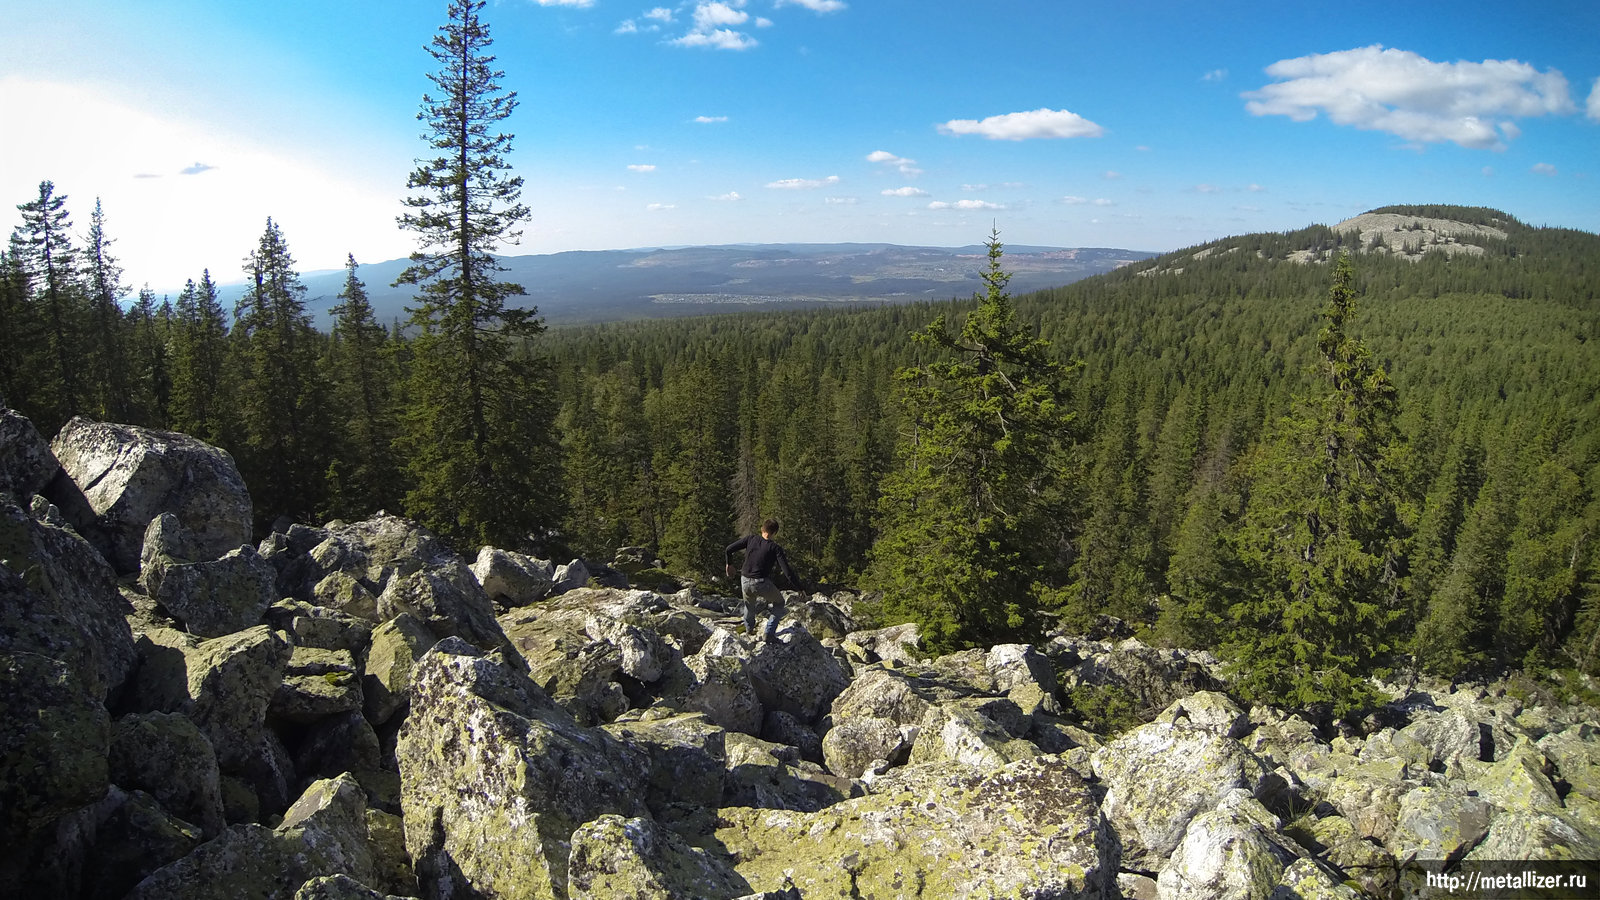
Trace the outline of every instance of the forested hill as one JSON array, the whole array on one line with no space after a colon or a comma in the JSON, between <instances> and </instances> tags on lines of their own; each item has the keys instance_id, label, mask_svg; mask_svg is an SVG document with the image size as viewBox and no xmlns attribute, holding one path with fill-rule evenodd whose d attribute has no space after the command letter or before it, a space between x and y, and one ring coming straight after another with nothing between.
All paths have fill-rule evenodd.
<instances>
[{"instance_id":1,"label":"forested hill","mask_svg":"<svg viewBox=\"0 0 1600 900\"><path fill-rule=\"evenodd\" d=\"M1337 225L1225 238L1051 290L1015 297L1018 318L1036 327L1061 360L1083 362L1069 379L1077 433L1059 480L1070 514L1052 540L1058 608L1079 620L1107 611L1187 646L1221 646L1227 639L1229 542L1247 498L1247 466L1298 396L1314 399L1320 385L1318 339L1335 253L1351 251L1359 300L1349 329L1391 376L1397 392L1399 438L1392 448L1405 554L1395 561L1384 638L1395 655L1448 675L1519 665L1594 669L1600 650L1600 600L1594 549L1600 528L1600 236L1526 225L1496 210L1440 206L1385 207ZM895 369L938 355L907 337L942 313L958 318L974 304L956 301L870 310L737 315L560 330L547 337L558 370L574 542L593 551L635 542L661 547L680 565L704 571L721 564L718 541L770 513L784 518L787 544L803 569L841 580L867 567L880 486L906 429L897 400Z\"/></svg>"}]
</instances>

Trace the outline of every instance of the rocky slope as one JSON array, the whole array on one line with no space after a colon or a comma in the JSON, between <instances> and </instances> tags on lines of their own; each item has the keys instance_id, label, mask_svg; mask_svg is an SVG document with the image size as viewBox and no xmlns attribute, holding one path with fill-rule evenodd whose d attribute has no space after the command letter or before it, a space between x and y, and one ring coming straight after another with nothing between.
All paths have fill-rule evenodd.
<instances>
[{"instance_id":1,"label":"rocky slope","mask_svg":"<svg viewBox=\"0 0 1600 900\"><path fill-rule=\"evenodd\" d=\"M925 660L912 625L863 632L852 621L850 594L796 598L776 640L758 643L738 634L736 600L690 589L669 595L630 588L616 571L574 561L564 567L487 547L469 564L415 524L393 516L288 528L255 546L244 541L250 502L227 454L183 436L75 420L49 445L24 419L0 407L0 895L74 898L749 898L1387 897L1417 887L1425 872L1471 860L1600 858L1600 740L1593 709L1530 707L1494 688L1392 690L1393 702L1364 719L1322 731L1293 711L1238 706L1209 655L1068 635ZM1113 736L1087 730L1068 699L1108 692L1146 714L1147 723Z\"/></svg>"}]
</instances>

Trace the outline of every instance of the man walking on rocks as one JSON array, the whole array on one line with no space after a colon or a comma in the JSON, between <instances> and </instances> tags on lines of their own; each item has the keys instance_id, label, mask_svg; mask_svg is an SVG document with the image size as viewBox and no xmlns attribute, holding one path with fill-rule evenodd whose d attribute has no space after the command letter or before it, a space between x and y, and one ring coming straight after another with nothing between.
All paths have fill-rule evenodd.
<instances>
[{"instance_id":1,"label":"man walking on rocks","mask_svg":"<svg viewBox=\"0 0 1600 900\"><path fill-rule=\"evenodd\" d=\"M778 566L789 583L798 590L804 588L790 566L783 550L773 539L781 526L777 520L768 518L762 523L761 534L740 538L725 549L725 571L730 578L733 574L732 555L741 550L746 551L741 571L742 610L746 635L755 634L755 616L763 609L768 612L761 638L770 642L775 636L777 626L784 613L784 599L782 593L772 580L773 565Z\"/></svg>"}]
</instances>

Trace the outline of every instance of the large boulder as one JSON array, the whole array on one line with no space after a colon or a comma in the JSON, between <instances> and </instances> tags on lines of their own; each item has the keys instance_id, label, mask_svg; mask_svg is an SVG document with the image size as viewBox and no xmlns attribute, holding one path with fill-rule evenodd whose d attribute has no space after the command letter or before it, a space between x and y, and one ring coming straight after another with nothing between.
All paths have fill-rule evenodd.
<instances>
[{"instance_id":1,"label":"large boulder","mask_svg":"<svg viewBox=\"0 0 1600 900\"><path fill-rule=\"evenodd\" d=\"M1107 789L1101 809L1121 839L1125 863L1154 870L1176 851L1192 819L1215 808L1224 795L1239 787L1255 794L1266 780L1268 769L1238 742L1201 729L1168 723L1150 723L1126 734L1094 753L1091 767Z\"/></svg>"},{"instance_id":2,"label":"large boulder","mask_svg":"<svg viewBox=\"0 0 1600 900\"><path fill-rule=\"evenodd\" d=\"M715 724L730 731L758 736L764 720L764 711L755 686L749 675L747 660L738 656L701 653L684 661L693 679L680 696L667 701L685 710L703 713Z\"/></svg>"},{"instance_id":3,"label":"large boulder","mask_svg":"<svg viewBox=\"0 0 1600 900\"><path fill-rule=\"evenodd\" d=\"M124 789L145 791L155 798L162 807L183 819L201 827L206 837L215 837L225 826L218 764L212 744L191 721L182 715L167 713L144 713L125 716L113 725L109 750L110 779Z\"/></svg>"},{"instance_id":4,"label":"large boulder","mask_svg":"<svg viewBox=\"0 0 1600 900\"><path fill-rule=\"evenodd\" d=\"M1079 775L1056 758L1044 757L1020 762L982 776L965 769L939 767L884 793L848 800L811 814L769 809L723 808L715 837L735 859L737 872L756 890L781 890L790 879L802 896L927 898L1058 897L1108 898L1117 897L1115 839L1101 822L1092 790Z\"/></svg>"},{"instance_id":5,"label":"large boulder","mask_svg":"<svg viewBox=\"0 0 1600 900\"><path fill-rule=\"evenodd\" d=\"M572 836L572 847L567 870L568 897L572 900L688 900L694 898L732 898L745 893L750 887L725 858L690 845L648 819L605 815L580 827Z\"/></svg>"},{"instance_id":6,"label":"large boulder","mask_svg":"<svg viewBox=\"0 0 1600 900\"><path fill-rule=\"evenodd\" d=\"M748 672L764 709L786 711L808 724L816 722L850 683L850 671L813 637L801 628L782 631L777 639L764 643L752 658Z\"/></svg>"},{"instance_id":7,"label":"large boulder","mask_svg":"<svg viewBox=\"0 0 1600 900\"><path fill-rule=\"evenodd\" d=\"M277 599L275 569L252 545L245 544L217 558L188 563L163 554L155 555L144 567L140 577L147 594L184 625L188 632L204 637L220 637L261 624L263 616Z\"/></svg>"},{"instance_id":8,"label":"large boulder","mask_svg":"<svg viewBox=\"0 0 1600 900\"><path fill-rule=\"evenodd\" d=\"M284 676L272 698L269 711L274 720L299 724L308 724L324 718L362 709L361 675L350 652L345 650L327 650L305 647L295 647L284 671Z\"/></svg>"},{"instance_id":9,"label":"large boulder","mask_svg":"<svg viewBox=\"0 0 1600 900\"><path fill-rule=\"evenodd\" d=\"M631 721L621 721L602 726L602 730L624 743L644 751L650 759L645 801L657 819L669 819L690 814L698 808L717 808L722 798L726 773L726 732L701 714L672 714L670 710L652 710L650 715Z\"/></svg>"},{"instance_id":10,"label":"large boulder","mask_svg":"<svg viewBox=\"0 0 1600 900\"><path fill-rule=\"evenodd\" d=\"M402 613L373 630L363 669L362 688L365 715L375 725L383 725L408 703L412 667L419 658L438 641L416 618Z\"/></svg>"},{"instance_id":11,"label":"large boulder","mask_svg":"<svg viewBox=\"0 0 1600 900\"><path fill-rule=\"evenodd\" d=\"M493 605L469 569L457 560L392 578L378 599L378 620L385 621L403 613L413 616L438 638L457 636L486 651L509 646L506 636L496 619Z\"/></svg>"},{"instance_id":12,"label":"large boulder","mask_svg":"<svg viewBox=\"0 0 1600 900\"><path fill-rule=\"evenodd\" d=\"M66 663L36 654L0 651L0 894L20 897L6 886L16 886L34 861L28 858L32 839L67 813L103 797L109 784L107 756L111 723L104 707Z\"/></svg>"},{"instance_id":13,"label":"large boulder","mask_svg":"<svg viewBox=\"0 0 1600 900\"><path fill-rule=\"evenodd\" d=\"M24 503L36 494L42 493L61 468L50 447L28 418L0 404L0 494L10 494L15 502Z\"/></svg>"},{"instance_id":14,"label":"large boulder","mask_svg":"<svg viewBox=\"0 0 1600 900\"><path fill-rule=\"evenodd\" d=\"M1237 789L1225 793L1216 809L1199 814L1190 821L1181 840L1158 878L1158 896L1163 900L1187 900L1191 898L1260 898L1269 896L1279 882L1287 866L1299 856L1277 832L1281 824L1246 791Z\"/></svg>"},{"instance_id":15,"label":"large boulder","mask_svg":"<svg viewBox=\"0 0 1600 900\"><path fill-rule=\"evenodd\" d=\"M491 600L506 607L524 606L541 600L550 592L555 571L550 563L511 551L486 546L481 548L471 570Z\"/></svg>"},{"instance_id":16,"label":"large boulder","mask_svg":"<svg viewBox=\"0 0 1600 900\"><path fill-rule=\"evenodd\" d=\"M82 688L100 700L113 699L132 671L137 659L132 634L125 617L133 609L119 592L112 571L90 545L71 531L34 520L21 508L0 497L0 651L35 653L59 660L71 668Z\"/></svg>"},{"instance_id":17,"label":"large boulder","mask_svg":"<svg viewBox=\"0 0 1600 900\"><path fill-rule=\"evenodd\" d=\"M561 897L566 895L566 872L572 834L580 825L608 813L633 817L644 813L645 780L651 768L647 756L605 733L579 726L519 669L456 638L446 638L429 651L413 668L411 709L401 729L397 749L408 850L428 897L451 897L469 892L498 897Z\"/></svg>"},{"instance_id":18,"label":"large boulder","mask_svg":"<svg viewBox=\"0 0 1600 900\"><path fill-rule=\"evenodd\" d=\"M1208 654L1176 649L1153 648L1131 638L1115 643L1076 637L1057 636L1042 648L1050 658L1065 690L1104 688L1115 689L1129 700L1142 718L1150 718L1177 700L1201 690L1220 691L1224 686L1214 672L1216 660Z\"/></svg>"},{"instance_id":19,"label":"large boulder","mask_svg":"<svg viewBox=\"0 0 1600 900\"><path fill-rule=\"evenodd\" d=\"M365 884L374 877L372 854L367 835L364 794L352 778L343 777L314 783L286 813L283 821L275 830L258 825L236 825L188 855L154 872L127 895L127 900L292 900L307 880L343 874Z\"/></svg>"},{"instance_id":20,"label":"large boulder","mask_svg":"<svg viewBox=\"0 0 1600 900\"><path fill-rule=\"evenodd\" d=\"M73 524L105 534L107 559L119 573L138 571L145 530L151 521L163 512L172 512L181 522L197 558L214 559L251 541L252 507L248 491L229 453L186 435L138 427L105 423L74 417L56 436L51 447L62 468L80 488L96 520Z\"/></svg>"}]
</instances>

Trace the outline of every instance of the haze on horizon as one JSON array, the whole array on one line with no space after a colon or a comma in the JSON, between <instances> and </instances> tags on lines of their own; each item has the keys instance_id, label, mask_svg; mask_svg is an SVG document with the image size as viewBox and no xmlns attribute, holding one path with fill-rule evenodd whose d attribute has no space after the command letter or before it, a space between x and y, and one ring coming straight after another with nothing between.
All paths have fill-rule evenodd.
<instances>
[{"instance_id":1,"label":"haze on horizon","mask_svg":"<svg viewBox=\"0 0 1600 900\"><path fill-rule=\"evenodd\" d=\"M1463 1L1446 17L1426 7L1357 1L1326 9L1241 0L1210 5L1025 2L982 14L952 0L918 3L916 15L859 0L701 0L661 6L604 0L499 0L486 9L506 87L519 93L512 162L534 214L513 254L699 244L863 241L952 247L977 243L997 224L1006 243L1166 251L1230 234L1291 229L1398 202L1495 206L1530 223L1600 231L1600 59L1593 53L1600 5L1579 0L1525 6ZM177 285L206 268L231 283L269 216L280 224L303 272L406 256L415 245L394 223L414 159L425 151L415 115L433 63L423 49L445 18L445 1L244 4L61 0L11 9L0 42L0 119L12 126L0 147L0 201L12 207L36 197L40 180L53 180L81 234L97 196L130 284Z\"/></svg>"}]
</instances>

